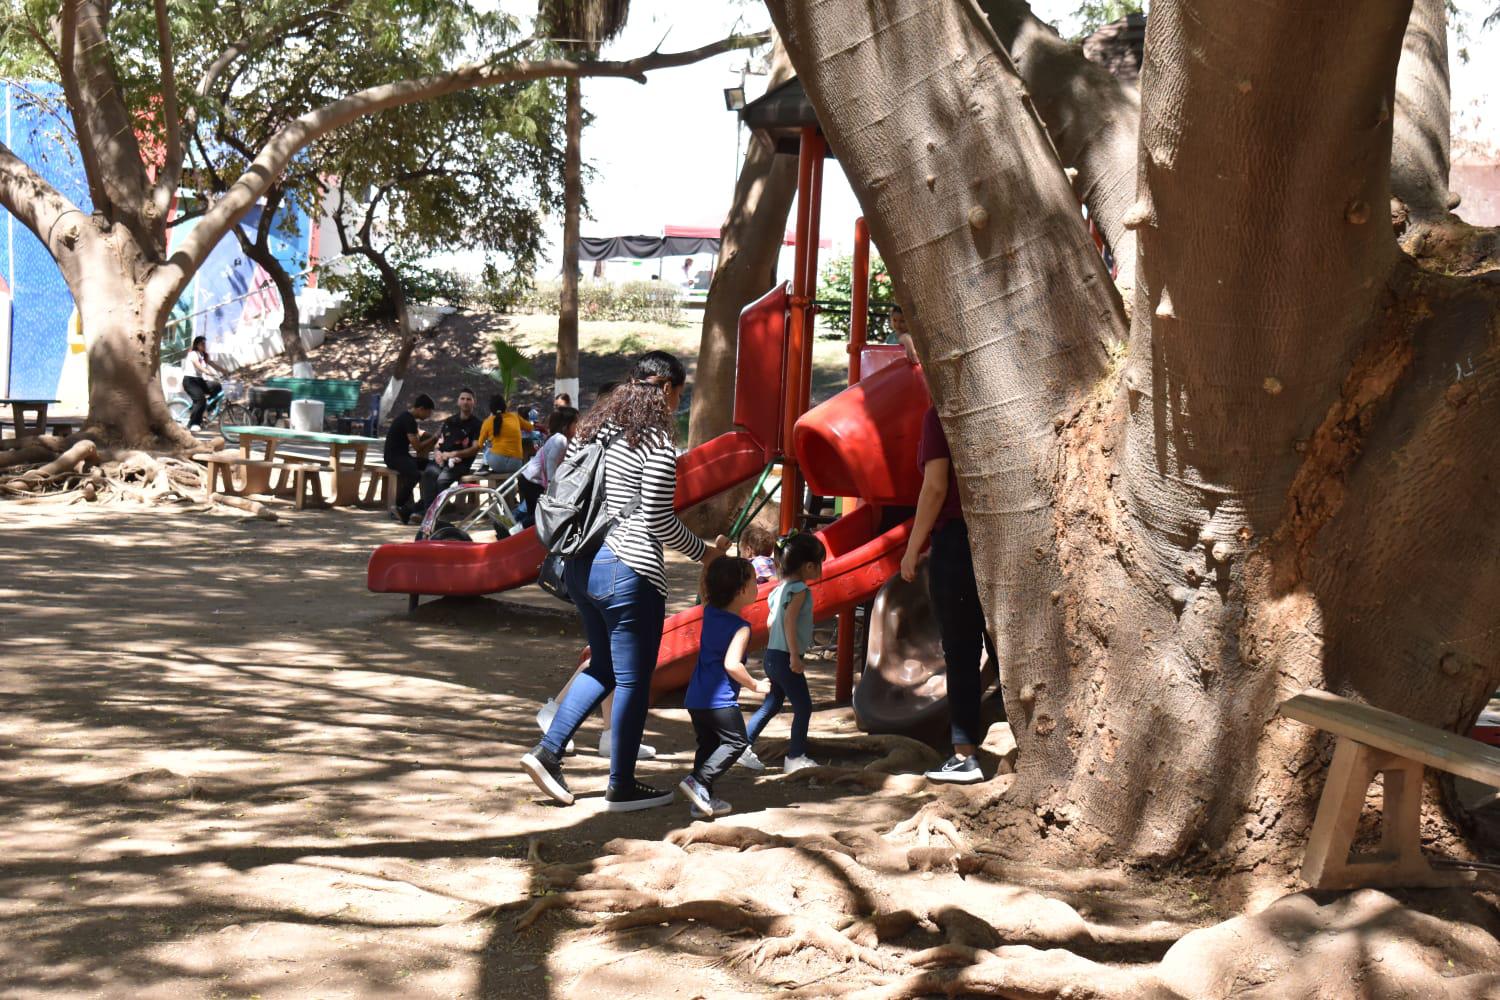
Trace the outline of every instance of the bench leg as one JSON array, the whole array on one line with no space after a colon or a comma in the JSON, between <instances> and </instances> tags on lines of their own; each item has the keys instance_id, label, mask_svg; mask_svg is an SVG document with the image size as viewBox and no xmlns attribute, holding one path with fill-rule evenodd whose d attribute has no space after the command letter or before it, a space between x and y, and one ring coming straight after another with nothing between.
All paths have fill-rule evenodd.
<instances>
[{"instance_id":1,"label":"bench leg","mask_svg":"<svg viewBox=\"0 0 1500 1000\"><path fill-rule=\"evenodd\" d=\"M293 474L296 493L295 509L302 510L309 508L321 509L327 506L322 490L320 472L305 469L296 469Z\"/></svg>"},{"instance_id":2,"label":"bench leg","mask_svg":"<svg viewBox=\"0 0 1500 1000\"><path fill-rule=\"evenodd\" d=\"M408 614L413 613L417 608L419 603L420 595L416 594L408 594Z\"/></svg>"},{"instance_id":3,"label":"bench leg","mask_svg":"<svg viewBox=\"0 0 1500 1000\"><path fill-rule=\"evenodd\" d=\"M226 463L210 461L207 466L207 478L208 492L234 496L242 495L235 485L232 467Z\"/></svg>"},{"instance_id":4,"label":"bench leg","mask_svg":"<svg viewBox=\"0 0 1500 1000\"><path fill-rule=\"evenodd\" d=\"M1443 887L1461 882L1463 878L1433 870L1421 853L1419 825L1423 777L1422 764L1340 737L1308 842L1302 873L1303 879L1316 889L1346 889L1362 887ZM1382 837L1378 851L1350 858L1367 791L1377 773L1383 774Z\"/></svg>"}]
</instances>

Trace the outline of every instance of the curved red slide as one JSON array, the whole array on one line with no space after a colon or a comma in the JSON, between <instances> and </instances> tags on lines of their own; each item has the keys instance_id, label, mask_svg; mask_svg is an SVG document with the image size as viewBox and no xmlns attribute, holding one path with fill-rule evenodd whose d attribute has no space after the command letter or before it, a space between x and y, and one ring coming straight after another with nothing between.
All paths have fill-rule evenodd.
<instances>
[{"instance_id":1,"label":"curved red slide","mask_svg":"<svg viewBox=\"0 0 1500 1000\"><path fill-rule=\"evenodd\" d=\"M898 570L910 531L910 520L877 535L881 513L879 508L865 505L817 532L828 551L821 578L810 586L818 619L822 620L870 599ZM698 606L669 617L665 623L661 647L652 681L652 698L686 686L697 659L701 632L702 606ZM757 601L741 613L752 626L752 648L763 647L767 639L768 599L775 583L762 584Z\"/></svg>"},{"instance_id":2,"label":"curved red slide","mask_svg":"<svg viewBox=\"0 0 1500 1000\"><path fill-rule=\"evenodd\" d=\"M492 542L428 541L386 544L376 548L367 566L367 586L371 592L434 596L474 596L502 591L535 582L545 553L532 528ZM675 507L684 510L759 475L765 465L765 448L754 436L745 431L736 431L717 437L679 456Z\"/></svg>"}]
</instances>

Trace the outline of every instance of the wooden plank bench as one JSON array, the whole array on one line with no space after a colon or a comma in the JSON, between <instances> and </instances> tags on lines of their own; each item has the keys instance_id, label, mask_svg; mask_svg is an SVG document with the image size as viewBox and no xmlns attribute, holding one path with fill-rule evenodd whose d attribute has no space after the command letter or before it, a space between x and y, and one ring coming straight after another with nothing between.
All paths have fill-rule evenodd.
<instances>
[{"instance_id":1,"label":"wooden plank bench","mask_svg":"<svg viewBox=\"0 0 1500 1000\"><path fill-rule=\"evenodd\" d=\"M1306 850L1302 878L1317 889L1346 889L1360 887L1444 887L1463 880L1458 874L1434 870L1421 853L1419 827L1424 767L1431 767L1489 785L1500 786L1500 750L1402 716L1320 690L1309 689L1280 704L1280 714L1339 737ZM1350 854L1368 789L1377 773L1382 775L1382 820L1380 848L1372 854L1351 858Z\"/></svg>"}]
</instances>

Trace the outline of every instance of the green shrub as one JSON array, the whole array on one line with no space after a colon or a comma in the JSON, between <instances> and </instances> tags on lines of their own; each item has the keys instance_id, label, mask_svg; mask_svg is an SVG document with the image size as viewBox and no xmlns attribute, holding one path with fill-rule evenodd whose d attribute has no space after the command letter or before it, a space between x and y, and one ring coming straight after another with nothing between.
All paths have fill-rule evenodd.
<instances>
[{"instance_id":1,"label":"green shrub","mask_svg":"<svg viewBox=\"0 0 1500 1000\"><path fill-rule=\"evenodd\" d=\"M883 342L889 331L888 313L895 300L893 283L882 259L873 255L870 264L870 318L867 336L868 342ZM853 257L845 256L832 259L825 267L818 291L818 299L848 303L852 302L853 282ZM830 309L820 314L820 321L842 338L848 338L850 327L850 317L848 306L836 310Z\"/></svg>"},{"instance_id":2,"label":"green shrub","mask_svg":"<svg viewBox=\"0 0 1500 1000\"><path fill-rule=\"evenodd\" d=\"M581 281L579 285L579 320L650 322L676 326L686 324L678 300L678 290L670 282L652 281L637 281L618 284L601 281ZM560 280L537 282L517 297L516 308L521 312L548 314L557 313L561 287Z\"/></svg>"}]
</instances>

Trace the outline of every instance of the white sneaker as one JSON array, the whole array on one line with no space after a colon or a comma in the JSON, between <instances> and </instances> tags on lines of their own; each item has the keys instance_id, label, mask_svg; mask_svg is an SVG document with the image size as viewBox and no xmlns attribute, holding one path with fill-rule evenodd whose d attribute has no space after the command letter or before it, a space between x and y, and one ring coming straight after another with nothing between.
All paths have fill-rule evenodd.
<instances>
[{"instance_id":1,"label":"white sneaker","mask_svg":"<svg viewBox=\"0 0 1500 1000\"><path fill-rule=\"evenodd\" d=\"M544 736L554 720L558 707L555 699L549 698L536 715L536 721ZM563 752L569 755L574 754L576 749L574 740L569 740Z\"/></svg>"},{"instance_id":2,"label":"white sneaker","mask_svg":"<svg viewBox=\"0 0 1500 1000\"><path fill-rule=\"evenodd\" d=\"M610 730L605 730L601 735L598 746L598 755L605 757L612 756L612 734ZM657 755L656 748L643 743L638 745L637 760L653 760Z\"/></svg>"},{"instance_id":3,"label":"white sneaker","mask_svg":"<svg viewBox=\"0 0 1500 1000\"><path fill-rule=\"evenodd\" d=\"M189 427L190 432L198 432L202 430L201 425L194 424Z\"/></svg>"},{"instance_id":4,"label":"white sneaker","mask_svg":"<svg viewBox=\"0 0 1500 1000\"><path fill-rule=\"evenodd\" d=\"M764 771L766 766L755 753L753 749L747 748L741 755L737 762L738 764L755 771Z\"/></svg>"},{"instance_id":5,"label":"white sneaker","mask_svg":"<svg viewBox=\"0 0 1500 1000\"><path fill-rule=\"evenodd\" d=\"M805 755L795 757L789 757L784 760L783 767L783 773L792 773L807 768L819 766L816 761Z\"/></svg>"}]
</instances>

